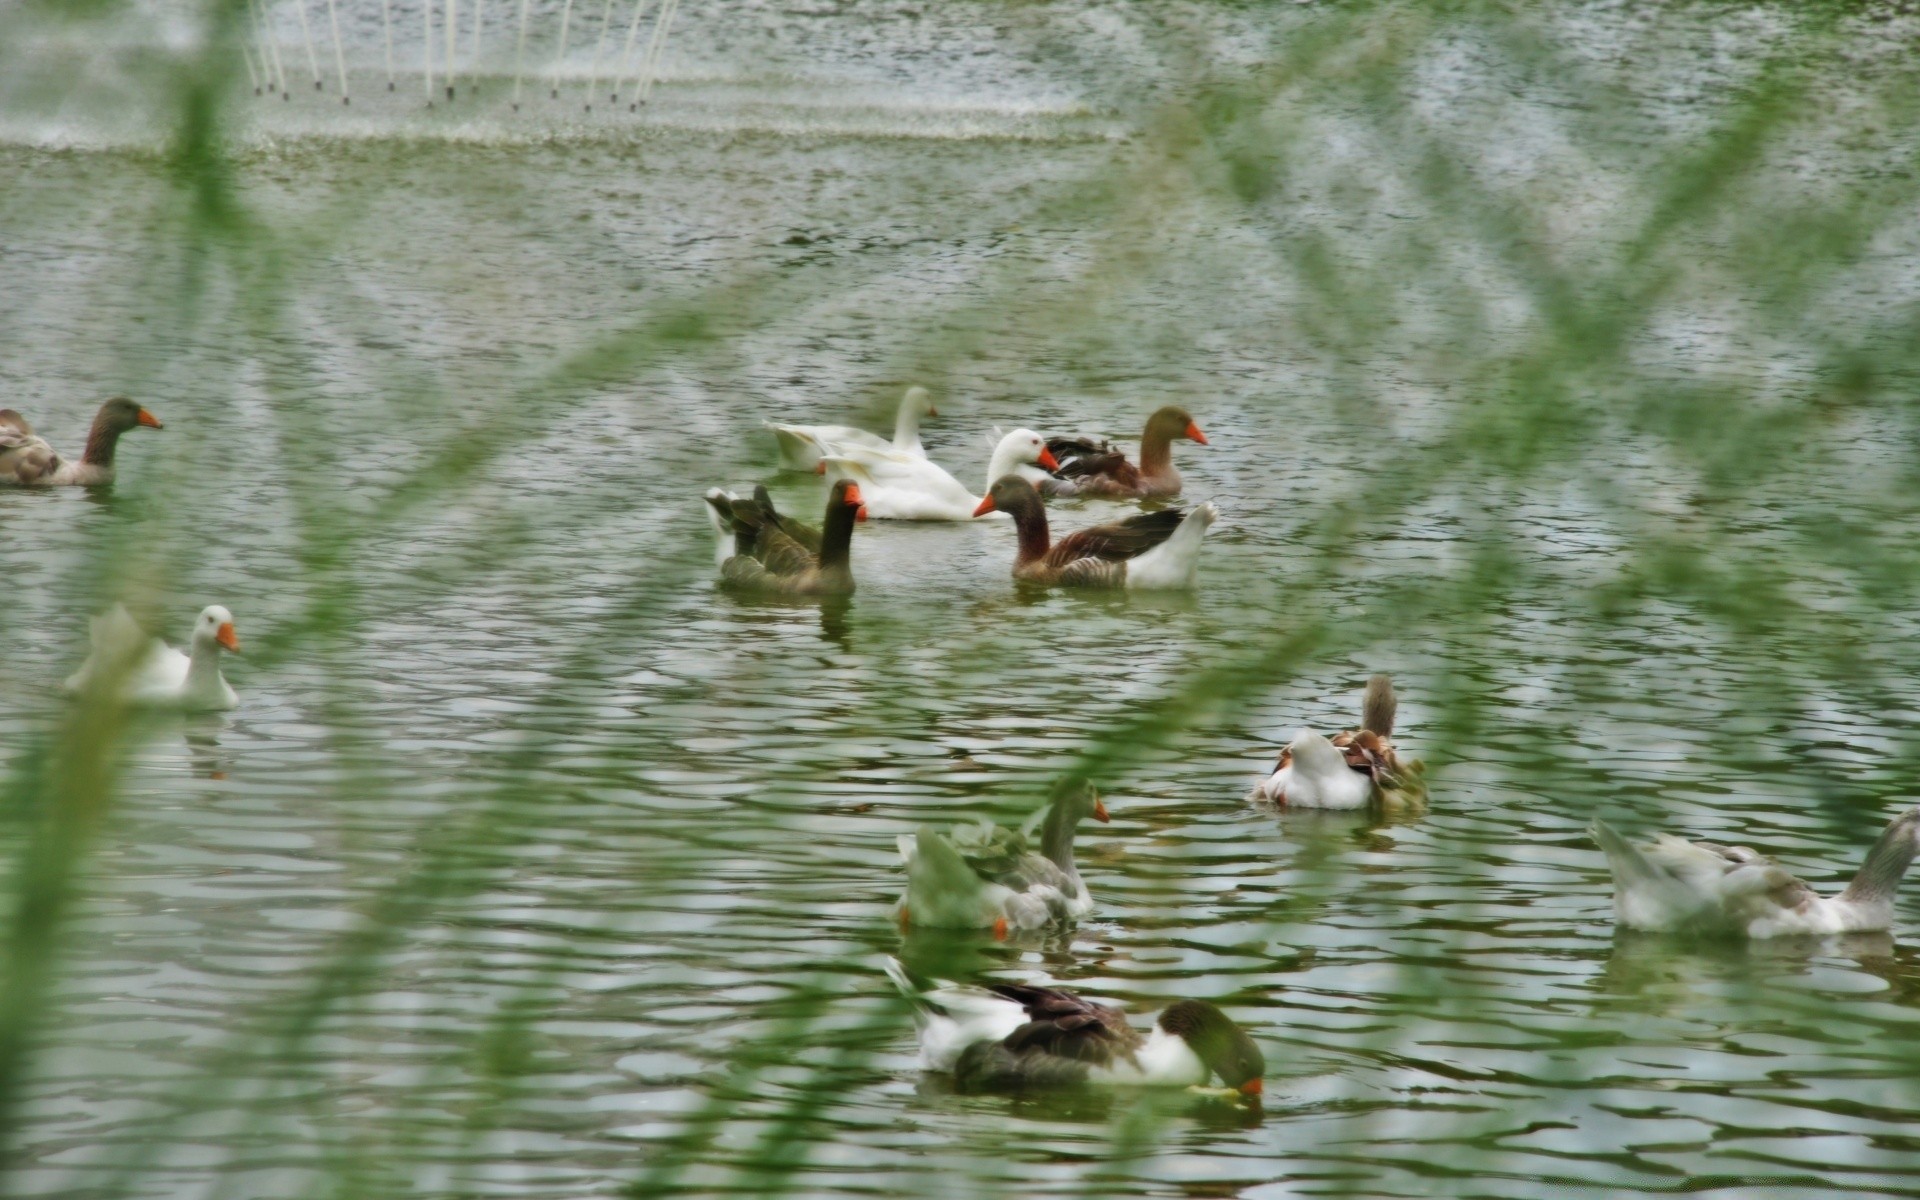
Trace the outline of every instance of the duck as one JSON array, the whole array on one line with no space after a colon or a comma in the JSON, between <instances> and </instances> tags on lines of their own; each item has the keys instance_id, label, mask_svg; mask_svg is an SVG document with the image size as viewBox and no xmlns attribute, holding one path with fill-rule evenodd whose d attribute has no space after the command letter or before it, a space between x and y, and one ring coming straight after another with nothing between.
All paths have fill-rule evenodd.
<instances>
[{"instance_id":1,"label":"duck","mask_svg":"<svg viewBox=\"0 0 1920 1200\"><path fill-rule=\"evenodd\" d=\"M163 428L162 422L149 411L128 397L116 396L105 401L95 415L82 457L77 461L63 459L45 440L36 434L27 419L13 409L0 409L0 484L19 486L103 485L113 481L115 452L121 434L136 427Z\"/></svg>"},{"instance_id":2,"label":"duck","mask_svg":"<svg viewBox=\"0 0 1920 1200\"><path fill-rule=\"evenodd\" d=\"M82 694L112 679L119 701L136 706L201 711L233 710L239 699L220 671L220 657L223 652L239 653L240 646L232 613L220 604L202 609L194 624L188 654L147 633L121 604L90 623L91 650L86 662L62 685L69 694Z\"/></svg>"},{"instance_id":3,"label":"duck","mask_svg":"<svg viewBox=\"0 0 1920 1200\"><path fill-rule=\"evenodd\" d=\"M1894 895L1920 847L1920 805L1894 817L1867 854L1863 866L1844 890L1832 897L1823 896L1770 859L1747 847L1692 841L1664 833L1646 845L1634 846L1596 817L1588 830L1607 858L1615 886L1614 907L1617 924L1628 929L1761 939L1785 936L1884 931L1892 926Z\"/></svg>"},{"instance_id":4,"label":"duck","mask_svg":"<svg viewBox=\"0 0 1920 1200\"><path fill-rule=\"evenodd\" d=\"M1093 901L1074 864L1073 843L1078 824L1087 816L1106 824L1110 817L1096 789L1089 782L1068 783L1053 800L1015 831L985 821L957 826L950 835L927 828L900 837L897 844L907 872L907 889L895 907L901 927L992 928L996 940L1004 940L1011 932L1070 922L1092 911ZM1037 853L1030 841L1037 827L1039 838Z\"/></svg>"},{"instance_id":5,"label":"duck","mask_svg":"<svg viewBox=\"0 0 1920 1200\"><path fill-rule=\"evenodd\" d=\"M1059 494L1086 497L1130 498L1175 496L1182 490L1182 477L1171 461L1171 443L1180 437L1206 446L1210 444L1192 416L1180 406L1166 405L1150 415L1142 433L1139 466L1127 462L1124 453L1105 440L1062 437L1049 439L1048 447L1061 464L1057 471Z\"/></svg>"},{"instance_id":6,"label":"duck","mask_svg":"<svg viewBox=\"0 0 1920 1200\"><path fill-rule=\"evenodd\" d=\"M782 466L795 471L817 472L822 456L850 449L862 449L896 454L911 459L926 459L926 454L918 433L922 417L939 415L925 387L911 385L904 393L898 407L894 436L891 442L862 428L839 425L790 425L766 422L765 426L775 434Z\"/></svg>"},{"instance_id":7,"label":"duck","mask_svg":"<svg viewBox=\"0 0 1920 1200\"><path fill-rule=\"evenodd\" d=\"M1137 1086L1203 1088L1213 1079L1245 1100L1256 1103L1263 1092L1264 1056L1255 1041L1216 1005L1204 1000L1182 999L1163 1010L1143 1034L1119 1008L1092 1001L1065 989L1006 983L965 986L941 979L916 980L896 958L887 958L885 972L913 1008L923 1069L952 1073L957 1090L966 1093L1031 1091L1092 1086Z\"/></svg>"},{"instance_id":8,"label":"duck","mask_svg":"<svg viewBox=\"0 0 1920 1200\"><path fill-rule=\"evenodd\" d=\"M1248 800L1289 807L1352 810L1376 803L1386 808L1416 807L1425 801L1424 766L1417 760L1402 760L1391 741L1398 700L1389 674L1376 674L1370 678L1362 701L1362 726L1327 737L1303 728L1281 751L1273 772L1249 793Z\"/></svg>"},{"instance_id":9,"label":"duck","mask_svg":"<svg viewBox=\"0 0 1920 1200\"><path fill-rule=\"evenodd\" d=\"M1207 531L1220 514L1210 501L1187 511L1166 509L1080 530L1051 542L1043 500L1032 484L1014 474L1000 477L975 509L975 516L998 510L1012 517L1020 540L1012 573L1016 581L1037 585L1140 590L1175 589L1192 586L1198 557Z\"/></svg>"},{"instance_id":10,"label":"duck","mask_svg":"<svg viewBox=\"0 0 1920 1200\"><path fill-rule=\"evenodd\" d=\"M845 452L822 457L822 472L832 479L849 478L860 482L870 514L877 519L939 521L969 521L978 515L982 497L975 495L943 468L927 459L906 461L890 454L849 448ZM988 466L989 481L1013 472L1024 464L1057 465L1043 438L1030 429L1012 429L998 440Z\"/></svg>"},{"instance_id":11,"label":"duck","mask_svg":"<svg viewBox=\"0 0 1920 1200\"><path fill-rule=\"evenodd\" d=\"M862 518L863 504L860 488L851 480L840 480L831 487L817 549L811 549L778 526L779 516L762 510L757 504L734 502L729 506L736 535L736 552L721 564L722 581L728 586L739 590L804 595L845 595L856 590L850 564L850 548L854 524Z\"/></svg>"},{"instance_id":12,"label":"duck","mask_svg":"<svg viewBox=\"0 0 1920 1200\"><path fill-rule=\"evenodd\" d=\"M754 529L761 523L768 524L816 555L821 547L821 530L780 513L765 485L756 485L749 498L718 488L710 489L705 495L707 515L716 533L716 568L724 568L725 561L737 553L751 553ZM743 515L748 519L736 524L733 513L736 505L748 505ZM739 538L744 531L748 538L747 548L740 547ZM865 519L857 513L855 519Z\"/></svg>"}]
</instances>

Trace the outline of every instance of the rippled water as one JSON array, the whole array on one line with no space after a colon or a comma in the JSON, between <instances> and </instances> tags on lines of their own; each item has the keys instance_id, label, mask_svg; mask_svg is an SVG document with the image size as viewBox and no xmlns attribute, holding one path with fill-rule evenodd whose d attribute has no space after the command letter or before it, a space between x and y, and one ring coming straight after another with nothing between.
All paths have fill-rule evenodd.
<instances>
[{"instance_id":1,"label":"rippled water","mask_svg":"<svg viewBox=\"0 0 1920 1200\"><path fill-rule=\"evenodd\" d=\"M1357 133L1289 176L1292 191L1239 211L1182 199L1159 210L1141 270L1074 204L1125 149L1112 64L1152 59L1124 14L941 13L968 57L891 8L800 17L718 5L675 35L728 78L664 93L658 122L610 131L548 118L527 138L498 114L452 129L370 103L348 128L313 110L243 120L234 181L255 233L194 250L164 161L66 111L12 111L0 158L0 389L62 447L76 448L98 395L132 390L168 424L128 436L114 493L0 494L8 664L0 680L0 760L12 764L64 711L48 686L71 669L111 566L133 562L177 640L201 603L229 604L250 653L231 665L238 712L149 728L91 860L12 1191L22 1195L611 1194L625 1184L759 1195L770 1149L798 1130L802 1194L1248 1196L1678 1191L1919 1193L1920 896L1901 899L1894 934L1737 949L1614 935L1605 863L1582 831L1590 816L1763 848L1820 886L1846 878L1881 823L1908 802L1916 716L1911 623L1890 618L1859 692L1819 684L1832 643L1814 626L1753 646L1715 612L1655 601L1610 615L1592 591L1634 561L1637 515L1713 511L1712 480L1658 444L1597 438L1584 473L1509 482L1454 478L1348 535L1350 555L1329 566L1314 522L1480 398L1457 372L1458 296L1428 282L1336 314L1306 310L1297 250L1311 234L1354 279L1397 261L1478 287L1487 341L1517 345L1535 326L1489 256L1458 245L1438 268L1397 241L1433 217ZM992 425L1127 435L1164 398L1188 404L1214 444L1177 450L1189 496L1223 508L1194 598L1017 596L1004 526L862 526L849 604L744 600L715 590L700 491L766 479L795 512L818 507L816 479L774 475L762 419L877 413L916 378L939 393L929 450L977 485ZM1152 1008L1183 995L1219 1000L1257 1036L1271 1065L1264 1112L1222 1114L1159 1098L960 1098L915 1070L912 1037L878 967L889 952L948 973L1008 971ZM1265 682L1101 778L1114 819L1081 840L1096 916L1069 934L1006 946L895 931L899 834L988 812L1013 820L1093 738L1139 720L1183 681L1320 620L1328 628ZM1413 820L1255 811L1240 799L1293 728L1350 721L1373 670L1401 683L1401 742L1435 764L1431 812ZM1766 7L1687 19L1667 41L1630 5L1580 11L1561 27L1575 55L1627 82L1652 151L1696 131L1695 104L1736 84L1786 21ZM1872 512L1910 452L1898 421L1865 414L1819 454L1757 474L1734 523L1757 560L1790 562L1802 522ZM1467 48L1436 60L1430 102L1472 107L1498 82L1522 149L1488 139L1492 169L1530 180L1561 227L1607 242L1615 176L1556 154L1553 84L1508 77ZM1681 297L1635 350L1645 379L1700 372L1791 403L1824 349L1753 319L1733 293ZM1918 276L1910 221L1815 307L1827 330L1864 331ZM1490 604L1412 613L1394 587L1464 571L1496 536L1519 563ZM471 480L418 497L408 481L465 430L504 429L503 451ZM600 338L693 305L709 323L648 357L580 362ZM1204 33L1247 60L1307 18L1206 14ZM1846 144L1785 172L1859 181L1880 151ZM1793 569L1801 595L1846 604L1850 586L1816 565ZM905 87L930 57L958 112ZM1055 507L1061 528L1124 511L1090 501ZM1364 360L1325 352L1357 328Z\"/></svg>"}]
</instances>

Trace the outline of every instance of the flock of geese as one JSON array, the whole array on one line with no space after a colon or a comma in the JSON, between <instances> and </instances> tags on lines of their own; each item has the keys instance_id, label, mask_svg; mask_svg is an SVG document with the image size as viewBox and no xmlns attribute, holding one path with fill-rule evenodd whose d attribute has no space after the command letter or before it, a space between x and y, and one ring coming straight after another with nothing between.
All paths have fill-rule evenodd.
<instances>
[{"instance_id":1,"label":"flock of geese","mask_svg":"<svg viewBox=\"0 0 1920 1200\"><path fill-rule=\"evenodd\" d=\"M970 520L1002 513L1018 530L1015 580L1043 587L1156 588L1190 587L1202 540L1218 513L1211 504L1141 513L1050 540L1045 497L1166 498L1181 491L1171 443L1208 441L1188 412L1168 405L1147 419L1137 463L1105 441L1013 431L996 437L982 494L974 495L925 455L918 424L934 411L923 388L904 396L892 441L850 426L771 425L785 467L829 477L828 503L820 527L778 513L764 485L744 496L713 489L706 496L724 586L810 596L852 592L850 545L855 525L863 519ZM915 1008L924 1066L953 1074L961 1090L1019 1090L1064 1085L1126 1083L1184 1086L1245 1099L1261 1095L1265 1063L1257 1044L1219 1008L1203 999L1175 1002L1143 1033L1118 1010L1059 989L1001 983L972 986L915 977L891 958L886 972ZM1895 893L1920 847L1920 806L1891 821L1846 889L1827 897L1752 849L1661 835L1637 847L1597 819L1590 828L1613 872L1617 924L1641 930L1756 938L1885 930L1891 926ZM1018 931L1064 926L1093 912L1096 902L1074 863L1073 840L1083 820L1108 821L1107 809L1092 785L1073 781L1017 830L984 822L901 837L907 887L895 910L900 926L986 930L1002 940ZM1416 811L1427 803L1422 763L1400 757L1392 740L1398 700L1389 677L1376 674L1365 687L1358 726L1329 734L1300 729L1247 799L1271 807ZM231 710L239 700L220 672L220 655L240 649L231 612L215 604L198 614L187 654L150 635L121 607L92 620L90 657L65 683L68 691L141 706L193 710ZM162 423L137 403L118 396L101 405L80 460L64 459L14 410L0 410L0 484L31 488L109 485L121 433Z\"/></svg>"}]
</instances>

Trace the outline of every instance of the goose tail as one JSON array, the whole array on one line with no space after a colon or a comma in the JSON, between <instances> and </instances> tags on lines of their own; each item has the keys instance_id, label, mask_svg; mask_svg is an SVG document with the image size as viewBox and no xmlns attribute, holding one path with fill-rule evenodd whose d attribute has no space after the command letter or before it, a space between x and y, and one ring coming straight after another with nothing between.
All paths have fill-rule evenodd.
<instances>
[{"instance_id":1,"label":"goose tail","mask_svg":"<svg viewBox=\"0 0 1920 1200\"><path fill-rule=\"evenodd\" d=\"M1218 510L1211 502L1204 502L1188 513L1167 540L1127 564L1126 587L1138 589L1182 588L1191 586L1200 552L1209 529L1219 515Z\"/></svg>"}]
</instances>

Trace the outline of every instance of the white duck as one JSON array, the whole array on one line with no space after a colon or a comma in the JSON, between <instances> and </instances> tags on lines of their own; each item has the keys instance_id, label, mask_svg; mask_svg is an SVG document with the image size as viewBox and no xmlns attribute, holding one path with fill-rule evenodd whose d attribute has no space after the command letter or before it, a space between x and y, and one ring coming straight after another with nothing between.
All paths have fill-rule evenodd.
<instances>
[{"instance_id":1,"label":"white duck","mask_svg":"<svg viewBox=\"0 0 1920 1200\"><path fill-rule=\"evenodd\" d=\"M998 983L976 988L941 980L916 981L896 959L885 962L889 977L914 1008L924 1069L953 1073L956 1089L963 1092L1016 1092L1095 1085L1127 1085L1201 1088L1216 1077L1241 1098L1259 1097L1263 1092L1264 1057L1257 1044L1213 1003L1185 999L1167 1007L1146 1034L1133 1027L1122 1011L1061 989Z\"/></svg>"},{"instance_id":2,"label":"white duck","mask_svg":"<svg viewBox=\"0 0 1920 1200\"><path fill-rule=\"evenodd\" d=\"M1765 938L1799 934L1829 934L1887 930L1892 922L1894 896L1920 845L1920 806L1895 817L1869 852L1860 871L1840 895L1826 898L1769 859L1748 848L1689 841L1663 833L1650 844L1635 847L1597 818L1589 831L1605 853L1614 878L1616 921L1630 929Z\"/></svg>"},{"instance_id":3,"label":"white duck","mask_svg":"<svg viewBox=\"0 0 1920 1200\"><path fill-rule=\"evenodd\" d=\"M927 458L907 461L883 452L849 450L822 458L822 469L829 479L850 478L859 483L870 519L971 521L982 501L949 473ZM1054 461L1043 437L1024 427L1004 434L993 451L988 468L989 482L1016 471L1023 464L1048 465Z\"/></svg>"},{"instance_id":4,"label":"white duck","mask_svg":"<svg viewBox=\"0 0 1920 1200\"><path fill-rule=\"evenodd\" d=\"M91 621L91 653L80 669L63 684L68 693L80 693L109 680L117 680L118 698L132 705L197 710L224 710L236 707L239 698L220 673L219 656L224 651L238 652L239 644L231 612L218 604L203 609L196 621L188 655L147 634L124 608L118 604L111 611Z\"/></svg>"},{"instance_id":5,"label":"white duck","mask_svg":"<svg viewBox=\"0 0 1920 1200\"><path fill-rule=\"evenodd\" d=\"M1281 752L1274 771L1252 789L1248 800L1291 807L1352 810L1360 808L1377 799L1386 808L1423 806L1426 792L1421 762L1401 760L1391 740L1398 700L1389 675L1377 674L1370 678L1363 700L1361 728L1339 732L1330 739L1303 728Z\"/></svg>"},{"instance_id":6,"label":"white duck","mask_svg":"<svg viewBox=\"0 0 1920 1200\"><path fill-rule=\"evenodd\" d=\"M775 434L782 466L792 470L817 472L822 456L852 450L864 450L897 455L905 459L925 459L926 455L919 436L920 422L923 416L937 416L938 412L925 388L912 385L903 394L898 410L894 436L891 442L859 427L834 425L790 425L766 422L765 426Z\"/></svg>"},{"instance_id":7,"label":"white duck","mask_svg":"<svg viewBox=\"0 0 1920 1200\"><path fill-rule=\"evenodd\" d=\"M1070 921L1092 911L1093 901L1075 866L1072 847L1077 826L1087 815L1105 824L1109 816L1095 789L1085 782L1073 785L1016 831L983 822L956 827L949 836L924 827L915 835L901 835L897 844L907 871L907 890L895 907L901 927L990 928L1002 940L1012 931ZM1038 854L1028 842L1037 825L1041 834Z\"/></svg>"}]
</instances>

